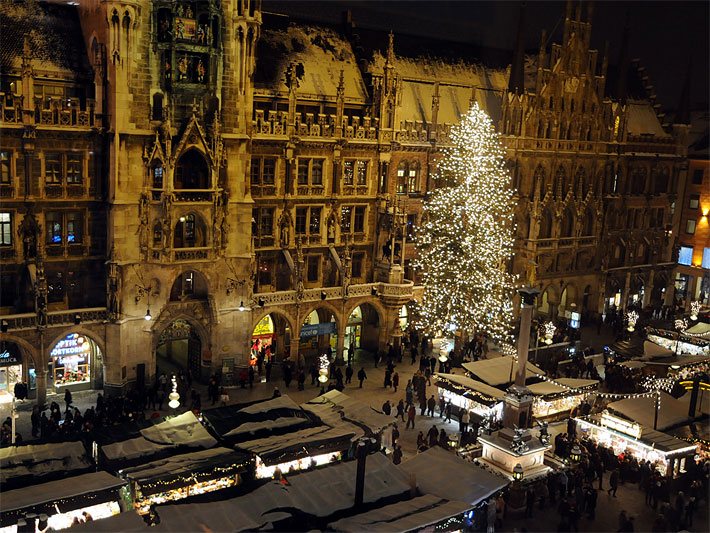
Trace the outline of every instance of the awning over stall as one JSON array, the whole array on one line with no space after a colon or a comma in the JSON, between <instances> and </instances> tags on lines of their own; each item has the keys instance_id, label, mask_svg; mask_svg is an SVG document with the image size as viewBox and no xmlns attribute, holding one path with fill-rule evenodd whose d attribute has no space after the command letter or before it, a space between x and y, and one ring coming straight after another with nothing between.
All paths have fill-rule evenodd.
<instances>
[{"instance_id":1,"label":"awning over stall","mask_svg":"<svg viewBox=\"0 0 710 533\"><path fill-rule=\"evenodd\" d=\"M409 475L414 475L419 489L423 494L430 494L442 498L464 502L473 507L488 497L509 484L510 480L486 470L456 455L437 446L435 446L399 464L399 468Z\"/></svg>"},{"instance_id":2,"label":"awning over stall","mask_svg":"<svg viewBox=\"0 0 710 533\"><path fill-rule=\"evenodd\" d=\"M482 404L490 406L502 400L505 393L500 389L462 375L442 373L435 374L437 379L436 386L450 391Z\"/></svg>"},{"instance_id":3,"label":"awning over stall","mask_svg":"<svg viewBox=\"0 0 710 533\"><path fill-rule=\"evenodd\" d=\"M463 363L463 367L477 378L491 386L497 386L504 385L513 381L517 371L517 360L511 356L492 358L471 362ZM526 379L533 378L537 375L545 375L544 371L528 361L526 367Z\"/></svg>"},{"instance_id":4,"label":"awning over stall","mask_svg":"<svg viewBox=\"0 0 710 533\"><path fill-rule=\"evenodd\" d=\"M564 396L570 394L582 394L597 387L599 383L597 380L572 378L557 378L553 381L543 381L539 383L528 385L528 389L535 395L546 397Z\"/></svg>"},{"instance_id":5,"label":"awning over stall","mask_svg":"<svg viewBox=\"0 0 710 533\"><path fill-rule=\"evenodd\" d=\"M367 434L362 436L369 436L378 434L387 427L393 424L392 416L387 416L375 410L368 405L352 398L336 390L332 390L301 405L303 409L312 413L329 426L336 427L346 424L362 430Z\"/></svg>"},{"instance_id":6,"label":"awning over stall","mask_svg":"<svg viewBox=\"0 0 710 533\"><path fill-rule=\"evenodd\" d=\"M180 415L168 419L140 430L140 437L125 440L102 446L101 451L109 461L129 461L137 458L149 456L165 450L182 447L205 449L215 446L217 442L207 431L191 410Z\"/></svg>"},{"instance_id":7,"label":"awning over stall","mask_svg":"<svg viewBox=\"0 0 710 533\"><path fill-rule=\"evenodd\" d=\"M654 424L655 408L656 397L639 397L635 398L628 398L608 404L607 408L618 413L624 417L636 422L646 428L653 428ZM668 428L682 424L689 421L688 414L688 407L685 403L675 399L667 393L661 392L661 407L658 413L657 429L662 431Z\"/></svg>"},{"instance_id":8,"label":"awning over stall","mask_svg":"<svg viewBox=\"0 0 710 533\"><path fill-rule=\"evenodd\" d=\"M125 484L124 480L104 472L95 472L38 484L24 488L7 491L3 491L1 499L0 513L4 514L11 511L31 508L40 505L79 496L86 494L91 495L102 491L120 487Z\"/></svg>"},{"instance_id":9,"label":"awning over stall","mask_svg":"<svg viewBox=\"0 0 710 533\"><path fill-rule=\"evenodd\" d=\"M666 357L670 355L673 355L673 351L660 345L650 341L646 340L643 345L643 353L644 351L643 360L651 360Z\"/></svg>"},{"instance_id":10,"label":"awning over stall","mask_svg":"<svg viewBox=\"0 0 710 533\"><path fill-rule=\"evenodd\" d=\"M18 486L23 484L23 480L33 484L41 483L44 476L49 477L63 475L69 475L91 468L91 462L81 441L74 442L64 442L35 445L13 446L0 448L0 482L5 490L10 486Z\"/></svg>"},{"instance_id":11,"label":"awning over stall","mask_svg":"<svg viewBox=\"0 0 710 533\"><path fill-rule=\"evenodd\" d=\"M397 531L413 531L435 525L449 518L461 515L473 506L462 502L451 501L430 495L420 497L386 506L364 513L345 518L329 524L327 528L337 531L349 532L372 531L392 532Z\"/></svg>"},{"instance_id":12,"label":"awning over stall","mask_svg":"<svg viewBox=\"0 0 710 533\"><path fill-rule=\"evenodd\" d=\"M244 471L249 467L251 460L247 455L236 452L228 448L219 447L207 450L180 455L122 470L120 474L140 486L141 492L144 496L185 486L208 479L233 476ZM219 475L214 474L219 468ZM185 482L186 478L192 482Z\"/></svg>"}]
</instances>

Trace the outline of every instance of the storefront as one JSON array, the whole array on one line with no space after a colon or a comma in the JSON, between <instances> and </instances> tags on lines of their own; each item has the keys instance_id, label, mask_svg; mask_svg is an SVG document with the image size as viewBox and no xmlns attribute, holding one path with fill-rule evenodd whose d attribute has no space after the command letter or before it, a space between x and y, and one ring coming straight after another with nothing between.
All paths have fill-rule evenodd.
<instances>
[{"instance_id":1,"label":"storefront","mask_svg":"<svg viewBox=\"0 0 710 533\"><path fill-rule=\"evenodd\" d=\"M264 358L264 362L268 362L272 356L272 347L275 337L274 325L270 315L266 315L258 322L254 329L252 334L251 345L250 364L256 367L258 357L261 352Z\"/></svg>"},{"instance_id":2,"label":"storefront","mask_svg":"<svg viewBox=\"0 0 710 533\"><path fill-rule=\"evenodd\" d=\"M616 455L629 454L641 461L650 461L652 467L665 476L674 477L685 471L686 461L692 461L697 451L697 447L670 435L644 427L636 423L604 411L599 415L575 418L580 435L612 449Z\"/></svg>"},{"instance_id":3,"label":"storefront","mask_svg":"<svg viewBox=\"0 0 710 533\"><path fill-rule=\"evenodd\" d=\"M439 373L436 377L436 385L439 391L439 397L460 409L465 409L485 418L491 418L495 421L502 421L503 401L504 391L464 376Z\"/></svg>"},{"instance_id":4,"label":"storefront","mask_svg":"<svg viewBox=\"0 0 710 533\"><path fill-rule=\"evenodd\" d=\"M337 328L334 316L331 313L329 321L322 321L317 310L313 310L304 322L301 328L299 336L299 352L305 357L307 361L312 361L316 359L330 348L330 353L335 355L337 348Z\"/></svg>"},{"instance_id":5,"label":"storefront","mask_svg":"<svg viewBox=\"0 0 710 533\"><path fill-rule=\"evenodd\" d=\"M220 447L176 456L119 471L119 475L129 482L130 493L135 511L141 515L149 513L151 505L157 505L236 486L241 482L242 476L253 468L251 459L247 455L235 452L230 449Z\"/></svg>"},{"instance_id":6,"label":"storefront","mask_svg":"<svg viewBox=\"0 0 710 533\"><path fill-rule=\"evenodd\" d=\"M19 383L24 383L27 387L26 393L28 398L35 397L36 383L35 369L30 365L24 364L22 352L18 345L12 342L3 341L0 345L0 404L7 403L11 403L15 393L15 385Z\"/></svg>"},{"instance_id":7,"label":"storefront","mask_svg":"<svg viewBox=\"0 0 710 533\"><path fill-rule=\"evenodd\" d=\"M553 382L549 381L528 385L528 389L535 395L533 402L533 416L537 419L547 420L568 417L572 410L583 402L589 394L597 389L599 382L595 380L567 378L559 378Z\"/></svg>"},{"instance_id":8,"label":"storefront","mask_svg":"<svg viewBox=\"0 0 710 533\"><path fill-rule=\"evenodd\" d=\"M2 508L0 512L0 533L18 533L18 520L24 520L27 524L21 531L32 531L61 530L70 528L75 520L84 521L86 512L94 521L120 514L125 505L121 491L126 482L105 472L95 472L34 485L28 487L2 492Z\"/></svg>"},{"instance_id":9,"label":"storefront","mask_svg":"<svg viewBox=\"0 0 710 533\"><path fill-rule=\"evenodd\" d=\"M351 348L361 348L362 322L362 310L360 306L357 306L351 313L348 319L345 331L345 340L344 347L348 352L348 360L354 359L355 354L349 354Z\"/></svg>"},{"instance_id":10,"label":"storefront","mask_svg":"<svg viewBox=\"0 0 710 533\"><path fill-rule=\"evenodd\" d=\"M672 352L679 355L699 355L710 356L710 337L702 333L702 329L696 324L693 328L689 328L683 333L678 333L674 331L652 328L647 328L648 340L666 348ZM692 333L699 330L700 333Z\"/></svg>"},{"instance_id":11,"label":"storefront","mask_svg":"<svg viewBox=\"0 0 710 533\"><path fill-rule=\"evenodd\" d=\"M101 365L101 351L97 344L90 338L80 333L70 333L57 342L50 352L50 356L48 380L54 387L56 392L60 393L67 388L73 391L95 388L100 388L102 370Z\"/></svg>"}]
</instances>

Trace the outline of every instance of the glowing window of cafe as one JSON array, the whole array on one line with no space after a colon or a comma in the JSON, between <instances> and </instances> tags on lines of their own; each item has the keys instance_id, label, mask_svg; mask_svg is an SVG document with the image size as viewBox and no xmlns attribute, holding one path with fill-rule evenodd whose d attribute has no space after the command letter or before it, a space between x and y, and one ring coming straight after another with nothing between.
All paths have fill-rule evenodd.
<instances>
[{"instance_id":1,"label":"glowing window of cafe","mask_svg":"<svg viewBox=\"0 0 710 533\"><path fill-rule=\"evenodd\" d=\"M56 343L50 354L50 376L55 385L66 385L74 383L82 383L90 381L91 358L97 355L99 348L90 338L78 333L71 333Z\"/></svg>"}]
</instances>

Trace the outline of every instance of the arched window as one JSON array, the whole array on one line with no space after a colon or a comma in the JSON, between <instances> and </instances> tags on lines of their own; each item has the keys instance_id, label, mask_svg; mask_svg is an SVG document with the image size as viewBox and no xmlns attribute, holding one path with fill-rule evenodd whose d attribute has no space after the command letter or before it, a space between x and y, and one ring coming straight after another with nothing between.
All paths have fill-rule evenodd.
<instances>
[{"instance_id":1,"label":"arched window","mask_svg":"<svg viewBox=\"0 0 710 533\"><path fill-rule=\"evenodd\" d=\"M156 222L153 227L153 246L156 247L162 245L163 234L161 222L157 221Z\"/></svg>"},{"instance_id":2,"label":"arched window","mask_svg":"<svg viewBox=\"0 0 710 533\"><path fill-rule=\"evenodd\" d=\"M174 185L175 189L206 189L210 188L210 174L207 162L203 156L195 149L191 149L184 153L179 159L175 169Z\"/></svg>"},{"instance_id":3,"label":"arched window","mask_svg":"<svg viewBox=\"0 0 710 533\"><path fill-rule=\"evenodd\" d=\"M575 179L577 190L581 198L584 198L587 194L589 190L589 184L584 170L581 166L577 171Z\"/></svg>"},{"instance_id":4,"label":"arched window","mask_svg":"<svg viewBox=\"0 0 710 533\"><path fill-rule=\"evenodd\" d=\"M561 237L572 237L574 233L574 215L571 209L565 209L565 214L563 219L561 229Z\"/></svg>"},{"instance_id":5,"label":"arched window","mask_svg":"<svg viewBox=\"0 0 710 533\"><path fill-rule=\"evenodd\" d=\"M175 227L173 244L175 248L183 248L204 247L207 245L205 224L200 217L191 213L180 217Z\"/></svg>"},{"instance_id":6,"label":"arched window","mask_svg":"<svg viewBox=\"0 0 710 533\"><path fill-rule=\"evenodd\" d=\"M153 121L163 121L163 97L162 93L156 93L153 95L152 102L151 117Z\"/></svg>"},{"instance_id":7,"label":"arched window","mask_svg":"<svg viewBox=\"0 0 710 533\"><path fill-rule=\"evenodd\" d=\"M533 195L539 186L540 188L540 196L543 197L545 196L546 188L545 172L543 166L539 164L535 171L533 189Z\"/></svg>"},{"instance_id":8,"label":"arched window","mask_svg":"<svg viewBox=\"0 0 710 533\"><path fill-rule=\"evenodd\" d=\"M566 173L564 168L561 164L557 170L554 182L553 183L553 194L557 194L557 190L561 188L562 192L567 190L567 182Z\"/></svg>"},{"instance_id":9,"label":"arched window","mask_svg":"<svg viewBox=\"0 0 710 533\"><path fill-rule=\"evenodd\" d=\"M151 165L151 170L152 188L157 189L163 189L163 184L164 170L162 162L159 160L155 160Z\"/></svg>"},{"instance_id":10,"label":"arched window","mask_svg":"<svg viewBox=\"0 0 710 533\"><path fill-rule=\"evenodd\" d=\"M587 210L584 222L584 235L590 236L594 234L594 214L591 208L587 209Z\"/></svg>"},{"instance_id":11,"label":"arched window","mask_svg":"<svg viewBox=\"0 0 710 533\"><path fill-rule=\"evenodd\" d=\"M547 239L552 237L552 216L549 211L545 210L541 216L540 221L540 229L538 239Z\"/></svg>"},{"instance_id":12,"label":"arched window","mask_svg":"<svg viewBox=\"0 0 710 533\"><path fill-rule=\"evenodd\" d=\"M171 288L170 295L170 301L178 301L188 299L206 299L208 295L208 285L205 277L198 271L189 270L179 275L174 282Z\"/></svg>"}]
</instances>

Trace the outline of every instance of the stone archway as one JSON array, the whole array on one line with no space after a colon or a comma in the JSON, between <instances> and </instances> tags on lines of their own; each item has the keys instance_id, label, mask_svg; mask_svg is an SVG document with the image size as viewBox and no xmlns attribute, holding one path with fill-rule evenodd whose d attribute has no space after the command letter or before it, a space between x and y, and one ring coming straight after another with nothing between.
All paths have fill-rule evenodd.
<instances>
[{"instance_id":1,"label":"stone archway","mask_svg":"<svg viewBox=\"0 0 710 533\"><path fill-rule=\"evenodd\" d=\"M275 362L291 356L292 346L298 347L298 339L293 337L300 329L292 316L283 310L268 308L254 315L251 328L250 363L258 366L261 371L261 364L267 361Z\"/></svg>"},{"instance_id":2,"label":"stone archway","mask_svg":"<svg viewBox=\"0 0 710 533\"><path fill-rule=\"evenodd\" d=\"M64 328L46 344L47 356L47 388L53 387L57 393L63 393L63 389L67 388L72 391L90 389L103 389L104 381L104 372L105 342L97 333L88 328L78 325L72 327Z\"/></svg>"},{"instance_id":3,"label":"stone archway","mask_svg":"<svg viewBox=\"0 0 710 533\"><path fill-rule=\"evenodd\" d=\"M331 356L342 352L342 345L339 341L341 326L341 320L338 311L329 302L320 302L303 313L304 320L299 330L299 360L302 355L305 360L305 366L322 354L326 353Z\"/></svg>"},{"instance_id":4,"label":"stone archway","mask_svg":"<svg viewBox=\"0 0 710 533\"><path fill-rule=\"evenodd\" d=\"M15 384L21 381L27 384L27 398L34 398L38 393L38 383L36 370L43 367L36 364L37 355L31 345L22 338L4 334L0 338L0 404L11 403L14 396ZM42 394L46 393L43 386Z\"/></svg>"},{"instance_id":5,"label":"stone archway","mask_svg":"<svg viewBox=\"0 0 710 533\"><path fill-rule=\"evenodd\" d=\"M211 362L210 339L206 331L199 322L195 322L191 317L183 315L174 318L158 330L154 327L153 346L156 368L156 375L161 373L172 374L180 371L189 372L194 380L203 381L208 377L211 371Z\"/></svg>"},{"instance_id":6,"label":"stone archway","mask_svg":"<svg viewBox=\"0 0 710 533\"><path fill-rule=\"evenodd\" d=\"M374 353L382 348L383 332L387 315L378 302L370 300L364 300L359 302L352 303L346 310L344 314L344 342L349 356L354 346L356 354L351 357L355 359L359 354L358 350L363 350Z\"/></svg>"}]
</instances>

